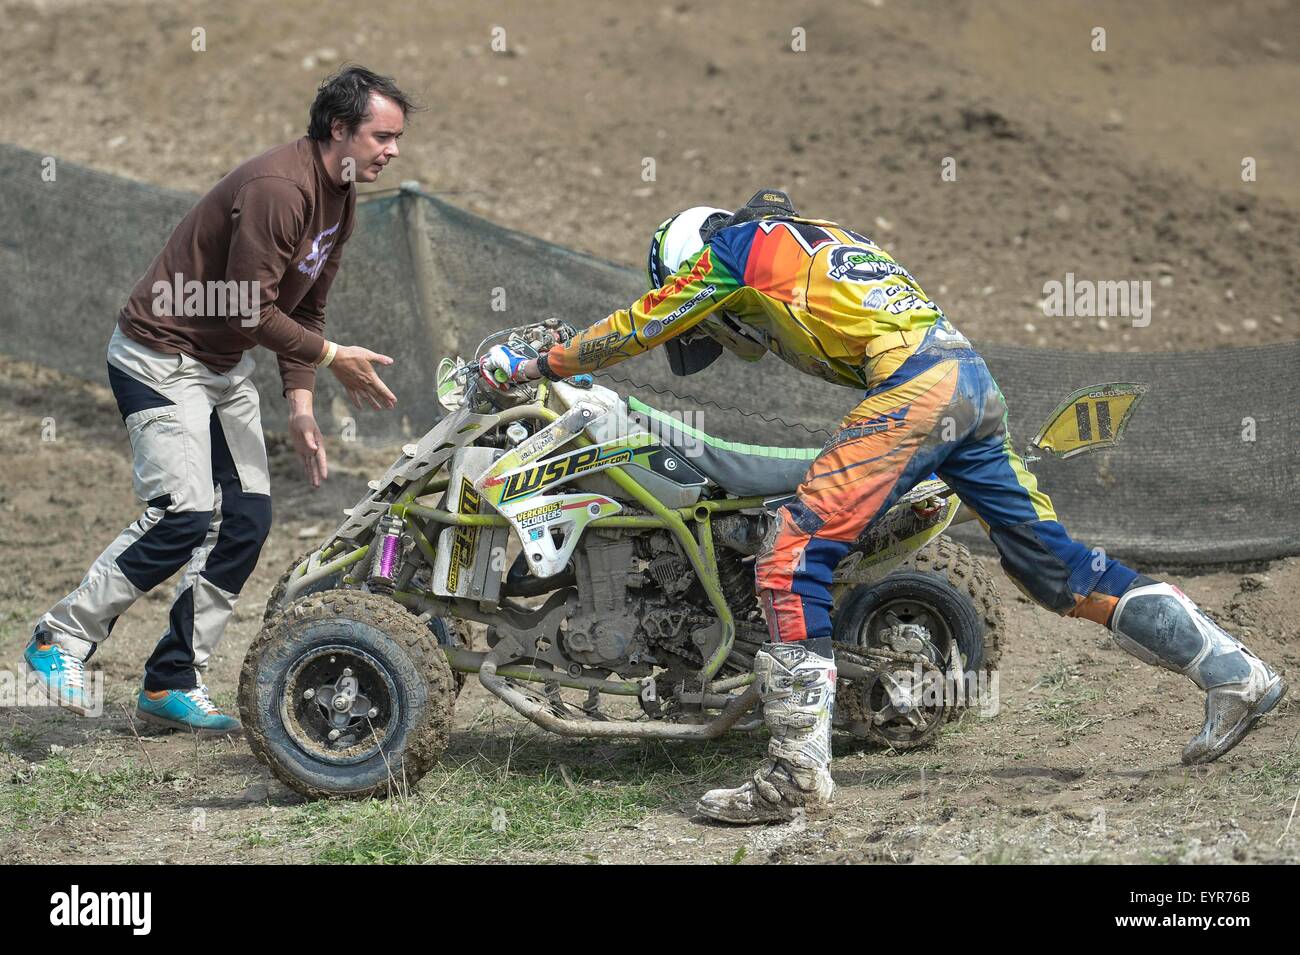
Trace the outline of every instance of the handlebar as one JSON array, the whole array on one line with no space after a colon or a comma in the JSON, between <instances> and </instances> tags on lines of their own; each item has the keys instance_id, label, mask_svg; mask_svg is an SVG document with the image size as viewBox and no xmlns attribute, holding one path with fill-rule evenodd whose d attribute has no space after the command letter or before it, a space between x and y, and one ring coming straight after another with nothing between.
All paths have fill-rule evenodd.
<instances>
[{"instance_id":1,"label":"handlebar","mask_svg":"<svg viewBox=\"0 0 1300 955\"><path fill-rule=\"evenodd\" d=\"M539 353L557 345L565 345L576 333L576 328L557 318L549 318L540 322L523 325L494 332L481 341L475 352L475 362L484 355L489 348L504 340L514 351L535 359Z\"/></svg>"},{"instance_id":2,"label":"handlebar","mask_svg":"<svg viewBox=\"0 0 1300 955\"><path fill-rule=\"evenodd\" d=\"M482 357L496 344L504 342L515 352L534 359L542 352L554 346L566 344L578 333L573 326L557 318L551 318L541 321L496 331L484 338L477 347L473 358L467 362L462 358L455 359L453 368L443 368L439 373L441 381L454 380L459 387L460 397L448 397L448 401L444 401L441 389L439 399L449 411L454 404L464 400L473 401L479 392L480 365ZM496 403L516 389L496 391L492 401ZM453 365L452 359L443 359L443 366Z\"/></svg>"}]
</instances>

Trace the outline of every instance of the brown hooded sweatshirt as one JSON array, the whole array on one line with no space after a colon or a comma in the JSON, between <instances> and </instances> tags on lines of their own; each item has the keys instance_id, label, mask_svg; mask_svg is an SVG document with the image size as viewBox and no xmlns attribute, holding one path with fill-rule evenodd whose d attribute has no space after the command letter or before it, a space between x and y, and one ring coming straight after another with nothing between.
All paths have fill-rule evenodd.
<instances>
[{"instance_id":1,"label":"brown hooded sweatshirt","mask_svg":"<svg viewBox=\"0 0 1300 955\"><path fill-rule=\"evenodd\" d=\"M350 184L339 187L329 179L316 141L306 137L272 149L240 165L219 181L178 224L163 249L135 286L117 321L122 331L137 342L162 353L186 353L220 374L230 370L248 348L263 345L276 352L284 390L314 387L315 363L324 349L325 299L340 263L342 247L351 235L355 218L355 191Z\"/></svg>"}]
</instances>

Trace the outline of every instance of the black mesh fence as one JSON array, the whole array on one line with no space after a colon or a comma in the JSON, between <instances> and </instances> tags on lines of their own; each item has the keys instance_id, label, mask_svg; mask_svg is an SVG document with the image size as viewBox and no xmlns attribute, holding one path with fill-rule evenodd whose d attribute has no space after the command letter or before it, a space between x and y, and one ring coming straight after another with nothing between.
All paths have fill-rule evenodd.
<instances>
[{"instance_id":1,"label":"black mesh fence","mask_svg":"<svg viewBox=\"0 0 1300 955\"><path fill-rule=\"evenodd\" d=\"M1149 391L1118 448L1065 460L1045 459L1032 465L1064 522L1078 538L1132 559L1193 564L1262 559L1300 552L1300 342L1277 346L1188 353L1066 353L996 345L982 349L1008 400L1018 450L1066 395L1083 386L1110 381L1142 381ZM392 443L423 432L440 414L433 392L434 371L443 354L471 354L481 338L498 329L555 315L582 327L644 292L639 273L514 232L412 189L365 200L327 309L330 337L392 355L397 363L383 374L400 401L395 412L356 411L346 405L330 374L322 374L317 390L318 417L325 431L349 430L359 441ZM46 156L0 145L0 352L104 382L104 352L120 304L195 198L57 161L50 182ZM763 444L818 446L859 395L799 374L772 357L752 365L726 355L705 373L685 379L671 377L664 356L652 354L611 368L601 381L665 410L689 415L688 423L728 439ZM282 427L285 410L273 356L259 349L257 374L267 427Z\"/></svg>"}]
</instances>

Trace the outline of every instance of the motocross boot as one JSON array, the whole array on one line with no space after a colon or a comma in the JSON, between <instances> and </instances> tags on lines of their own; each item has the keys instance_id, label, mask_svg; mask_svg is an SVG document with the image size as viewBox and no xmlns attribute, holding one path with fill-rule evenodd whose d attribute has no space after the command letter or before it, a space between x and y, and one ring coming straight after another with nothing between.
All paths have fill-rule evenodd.
<instances>
[{"instance_id":1,"label":"motocross boot","mask_svg":"<svg viewBox=\"0 0 1300 955\"><path fill-rule=\"evenodd\" d=\"M803 641L767 644L755 654L754 669L765 723L771 734L767 757L750 781L735 789L717 789L707 792L697 803L697 812L714 820L737 824L781 822L816 814L829 808L834 786L829 770L832 716L836 673L829 637Z\"/></svg>"},{"instance_id":2,"label":"motocross boot","mask_svg":"<svg viewBox=\"0 0 1300 955\"><path fill-rule=\"evenodd\" d=\"M1136 584L1122 595L1112 616L1111 629L1120 646L1143 661L1184 674L1207 693L1204 726L1182 751L1182 763L1189 765L1213 762L1237 744L1260 718L1277 704L1287 689L1284 681L1254 654L1216 624L1176 587L1141 577Z\"/></svg>"}]
</instances>

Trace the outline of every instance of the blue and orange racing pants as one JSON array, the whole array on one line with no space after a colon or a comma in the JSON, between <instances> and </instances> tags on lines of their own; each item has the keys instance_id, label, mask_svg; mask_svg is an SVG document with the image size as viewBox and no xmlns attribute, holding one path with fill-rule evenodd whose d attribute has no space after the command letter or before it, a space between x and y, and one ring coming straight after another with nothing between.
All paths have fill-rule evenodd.
<instances>
[{"instance_id":1,"label":"blue and orange racing pants","mask_svg":"<svg viewBox=\"0 0 1300 955\"><path fill-rule=\"evenodd\" d=\"M1057 614L1086 618L1107 626L1119 597L1138 576L1132 569L1072 539L1058 521L1050 500L1013 450L1008 432L1006 402L981 357L958 335L944 344L929 334L890 376L867 392L809 468L795 500L781 508L781 525L773 547L756 563L756 581L773 641L795 641L832 635L832 572L866 528L918 482L936 472L980 518L999 552L1003 569L1026 595Z\"/></svg>"}]
</instances>

